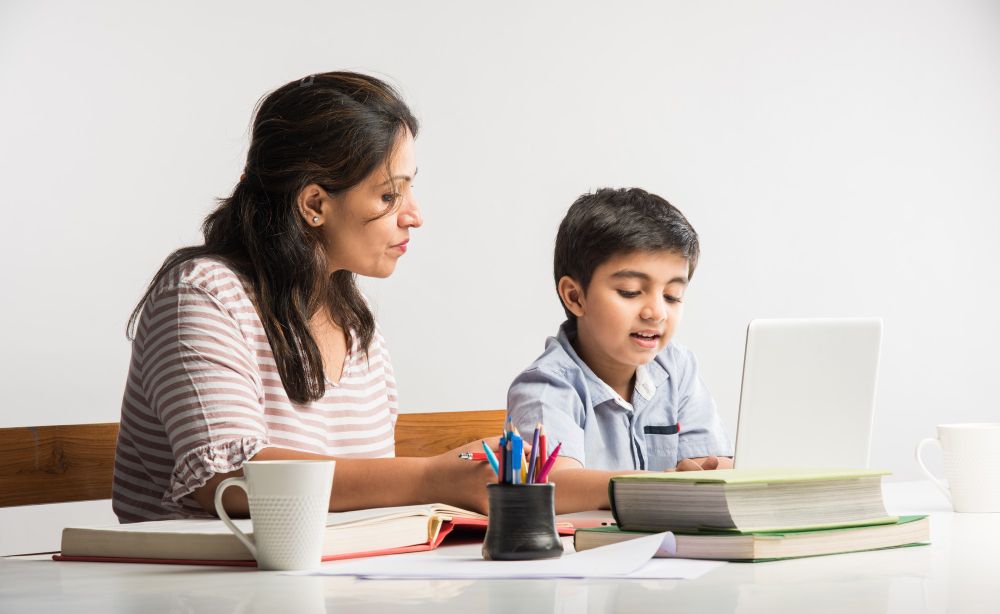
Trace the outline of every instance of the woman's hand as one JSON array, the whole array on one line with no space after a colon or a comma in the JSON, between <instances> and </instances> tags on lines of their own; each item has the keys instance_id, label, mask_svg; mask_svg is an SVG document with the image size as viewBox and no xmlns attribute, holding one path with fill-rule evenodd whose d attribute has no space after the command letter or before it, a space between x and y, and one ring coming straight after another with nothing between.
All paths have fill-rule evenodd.
<instances>
[{"instance_id":1,"label":"woman's hand","mask_svg":"<svg viewBox=\"0 0 1000 614\"><path fill-rule=\"evenodd\" d=\"M488 462L463 460L458 457L461 452L483 452L482 440L497 454L499 446L499 436L487 439L471 442L440 455L428 458L424 483L428 486L431 502L445 503L484 514L488 512L487 483L496 482L496 475Z\"/></svg>"}]
</instances>

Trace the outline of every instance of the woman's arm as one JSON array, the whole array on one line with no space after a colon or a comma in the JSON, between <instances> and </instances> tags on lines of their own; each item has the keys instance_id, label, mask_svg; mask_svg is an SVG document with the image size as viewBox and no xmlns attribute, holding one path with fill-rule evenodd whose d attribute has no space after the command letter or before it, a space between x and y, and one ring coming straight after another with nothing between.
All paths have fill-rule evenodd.
<instances>
[{"instance_id":1,"label":"woman's arm","mask_svg":"<svg viewBox=\"0 0 1000 614\"><path fill-rule=\"evenodd\" d=\"M337 511L427 503L444 503L483 513L487 510L486 484L497 479L488 464L460 460L458 454L464 451L482 451L481 443L477 441L437 456L424 458L405 457L365 459L331 457L294 450L278 448L266 448L257 453L252 460L335 460L333 487L330 498L329 511ZM192 493L193 498L209 513L215 514L214 499L217 486L223 479L242 475L242 470L225 474L216 474L204 485ZM223 505L231 516L248 516L247 497L242 489L232 488L226 490L223 496ZM488 440L495 448L497 442Z\"/></svg>"}]
</instances>

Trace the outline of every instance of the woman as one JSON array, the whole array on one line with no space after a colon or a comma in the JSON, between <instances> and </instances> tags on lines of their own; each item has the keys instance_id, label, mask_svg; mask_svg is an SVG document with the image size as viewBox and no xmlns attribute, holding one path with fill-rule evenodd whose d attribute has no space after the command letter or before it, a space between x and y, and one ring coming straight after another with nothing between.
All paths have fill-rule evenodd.
<instances>
[{"instance_id":1,"label":"woman","mask_svg":"<svg viewBox=\"0 0 1000 614\"><path fill-rule=\"evenodd\" d=\"M492 474L484 463L461 463L455 451L433 458L394 458L393 429L398 408L394 378L383 340L366 301L356 286L355 276L388 277L405 251L412 231L423 223L412 189L417 169L412 145L419 124L396 92L382 81L362 74L336 72L314 75L281 87L261 101L255 116L245 172L231 195L204 221L204 245L182 248L166 259L128 323L133 350L116 455L113 507L121 522L210 515L217 483L240 472L246 460L337 459L329 509L338 510L439 501L479 510L485 509L485 484ZM246 497L239 489L228 489L223 497L227 512L246 515Z\"/></svg>"}]
</instances>

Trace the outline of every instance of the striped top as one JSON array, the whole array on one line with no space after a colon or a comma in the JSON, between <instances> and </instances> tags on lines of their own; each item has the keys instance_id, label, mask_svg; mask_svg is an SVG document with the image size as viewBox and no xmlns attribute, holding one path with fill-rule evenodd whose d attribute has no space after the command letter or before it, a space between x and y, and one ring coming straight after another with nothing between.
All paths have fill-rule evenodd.
<instances>
[{"instance_id":1,"label":"striped top","mask_svg":"<svg viewBox=\"0 0 1000 614\"><path fill-rule=\"evenodd\" d=\"M343 373L337 385L327 381L323 398L305 405L292 402L284 390L267 337L242 277L220 261L204 258L179 265L160 282L144 306L133 341L131 362L123 401L115 462L112 507L121 522L209 516L190 495L215 474L234 471L263 448L278 447L338 457L394 457L394 427L398 409L396 386L383 338L377 330L366 359L354 341L346 356Z\"/></svg>"}]
</instances>

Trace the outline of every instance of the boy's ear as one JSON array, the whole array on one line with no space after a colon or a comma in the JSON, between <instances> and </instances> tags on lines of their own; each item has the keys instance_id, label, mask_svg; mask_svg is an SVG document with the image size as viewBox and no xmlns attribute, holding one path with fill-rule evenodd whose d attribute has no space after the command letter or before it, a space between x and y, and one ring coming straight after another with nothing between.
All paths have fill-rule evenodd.
<instances>
[{"instance_id":1,"label":"boy's ear","mask_svg":"<svg viewBox=\"0 0 1000 614\"><path fill-rule=\"evenodd\" d=\"M564 276L558 281L557 290L562 302L567 310L577 317L581 317L584 313L584 292L582 286L575 280L568 276Z\"/></svg>"}]
</instances>

